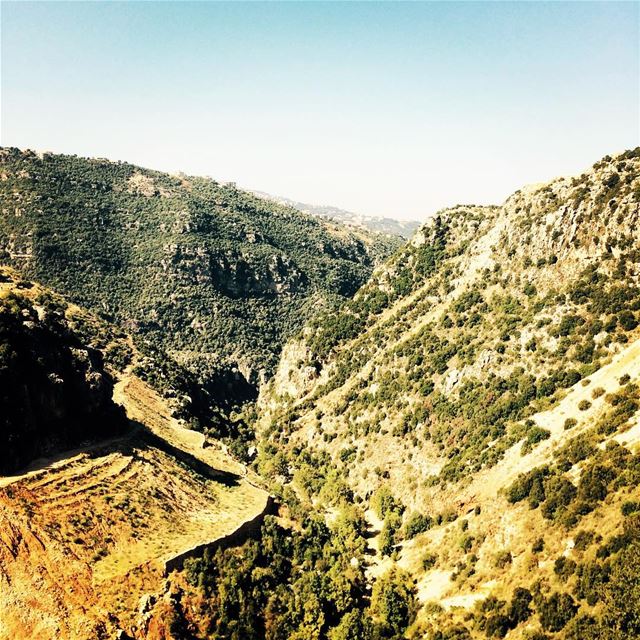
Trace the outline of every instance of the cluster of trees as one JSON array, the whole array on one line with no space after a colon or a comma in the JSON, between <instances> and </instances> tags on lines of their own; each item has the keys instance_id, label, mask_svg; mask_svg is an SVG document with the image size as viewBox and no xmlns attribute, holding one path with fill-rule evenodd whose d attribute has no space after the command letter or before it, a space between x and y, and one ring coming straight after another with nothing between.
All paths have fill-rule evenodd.
<instances>
[{"instance_id":1,"label":"cluster of trees","mask_svg":"<svg viewBox=\"0 0 640 640\"><path fill-rule=\"evenodd\" d=\"M365 583L362 558L351 536L335 535L317 518L305 518L300 531L283 529L273 517L267 517L258 541L250 541L235 549L219 549L213 554L205 553L203 558L186 561L185 572L188 581L200 596L192 601L198 603L195 615L204 637L226 638L230 640L266 639L271 640L354 640L399 639L413 620L416 610L415 589L408 575L394 570L377 580L369 596ZM186 625L190 622L194 609L179 611ZM342 532L346 526L343 522L337 529Z\"/></svg>"},{"instance_id":2,"label":"cluster of trees","mask_svg":"<svg viewBox=\"0 0 640 640\"><path fill-rule=\"evenodd\" d=\"M312 338L307 342L312 354L311 359L320 366L333 353L337 346L345 343L357 337L363 329L371 324L372 320L399 298L408 294L432 274L447 256L447 245L449 226L445 220L438 216L431 228L423 230L428 236L425 242L419 246L407 245L390 261L389 269L399 269L390 286L386 280L376 279L371 281L359 291L357 296L337 310L332 310L320 316L311 322Z\"/></svg>"},{"instance_id":3,"label":"cluster of trees","mask_svg":"<svg viewBox=\"0 0 640 640\"><path fill-rule=\"evenodd\" d=\"M582 516L594 510L607 496L610 492L623 486L636 487L640 482L640 456L632 454L629 450L615 442L611 442L602 450L598 449L587 439L586 443L579 438L574 438L556 454L558 461L555 465L544 465L521 475L506 489L506 496L509 502L513 504L526 500L531 508L541 508L542 515L546 518L560 522L569 527L574 526ZM577 486L563 473L579 461L583 461L583 466Z\"/></svg>"}]
</instances>

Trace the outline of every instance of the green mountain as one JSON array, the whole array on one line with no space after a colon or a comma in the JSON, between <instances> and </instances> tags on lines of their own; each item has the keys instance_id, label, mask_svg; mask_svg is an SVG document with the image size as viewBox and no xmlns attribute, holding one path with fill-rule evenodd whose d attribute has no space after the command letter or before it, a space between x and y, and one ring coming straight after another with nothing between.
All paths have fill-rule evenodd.
<instances>
[{"instance_id":1,"label":"green mountain","mask_svg":"<svg viewBox=\"0 0 640 640\"><path fill-rule=\"evenodd\" d=\"M40 281L125 328L139 344L162 351L194 372L218 400L243 400L256 394L256 386L273 372L283 343L317 311L352 295L369 276L374 266L399 246L400 240L322 221L209 179L165 174L124 163L8 149L0 152L0 262L13 266L26 277Z\"/></svg>"},{"instance_id":2,"label":"green mountain","mask_svg":"<svg viewBox=\"0 0 640 640\"><path fill-rule=\"evenodd\" d=\"M640 148L601 160L579 176L521 189L499 206L459 206L438 212L392 255L379 237L331 225L205 179L173 177L125 165L7 150L3 151L1 243L5 258L24 274L34 274L133 333L127 334L4 270L7 292L3 319L4 405L19 407L1 435L9 444L20 429L21 398L56 389L52 371L71 389L96 375L114 375L113 395L146 439L116 449L106 440L94 460L70 458L0 486L0 569L11 576L0 594L13 637L24 638L57 627L60 637L183 638L298 640L476 640L499 637L521 640L631 640L640 634ZM183 425L211 426L210 400L254 398L260 376L259 396L244 415L241 450L252 465L235 462L221 444ZM52 434L61 447L74 445L77 435L57 441L66 426L95 420L95 414L57 415L60 403L32 402L39 412L26 431ZM105 528L90 513L74 514L79 483L93 508L112 523ZM38 589L38 609L26 611L30 585ZM52 580L36 582L25 566Z\"/></svg>"},{"instance_id":3,"label":"green mountain","mask_svg":"<svg viewBox=\"0 0 640 640\"><path fill-rule=\"evenodd\" d=\"M456 638L508 637L638 638L640 521L640 428L640 148L601 161L581 175L518 191L499 207L461 206L439 212L342 307L313 319L296 340L286 345L277 374L262 391L257 429L261 443L257 469L291 499L329 513L354 500L377 534L371 577L395 568L408 572L421 608L408 632L411 637Z\"/></svg>"}]
</instances>

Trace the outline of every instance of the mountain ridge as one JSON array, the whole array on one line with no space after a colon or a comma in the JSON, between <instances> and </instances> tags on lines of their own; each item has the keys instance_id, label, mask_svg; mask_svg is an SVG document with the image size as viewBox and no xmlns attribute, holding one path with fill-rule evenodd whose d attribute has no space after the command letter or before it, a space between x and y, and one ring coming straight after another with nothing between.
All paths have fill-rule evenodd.
<instances>
[{"instance_id":1,"label":"mountain ridge","mask_svg":"<svg viewBox=\"0 0 640 640\"><path fill-rule=\"evenodd\" d=\"M389 235L396 235L408 240L421 223L416 220L410 220L406 221L388 217L359 214L329 205L312 205L281 196L274 195L260 191L252 190L251 192L259 197L292 207L308 214L333 220L351 226L366 228L372 231Z\"/></svg>"},{"instance_id":2,"label":"mountain ridge","mask_svg":"<svg viewBox=\"0 0 640 640\"><path fill-rule=\"evenodd\" d=\"M52 558L75 549L73 586L93 598L89 570L104 582L109 624L136 639L201 638L321 640L478 640L500 636L516 640L630 640L640 635L640 275L640 148L605 157L579 176L516 191L500 206L459 205L436 213L358 287L359 275L346 295L304 317L285 342L273 375L261 385L257 402L245 404L242 432L217 442L206 411L208 389L176 360L79 309L64 313L71 329L102 353L115 381L112 398L125 406L129 420L140 429L116 447L104 441L98 456L69 457L26 478L1 480L0 503L8 521L19 521L20 532L7 541L9 550L45 531ZM62 518L64 535L55 532L55 511L45 505L73 502L77 488L96 512L112 518L118 542L110 541L87 513L79 521ZM64 627L62 609L48 604L46 633L56 625L63 637L95 637L95 600L85 612L72 605L74 630ZM138 206L177 186L154 176L132 172L125 182ZM18 576L22 603L29 587L29 563L43 562L43 555L20 552L18 559L0 556L0 575ZM8 179L3 187L12 223L21 229L21 185ZM252 539L215 545L257 518L263 523ZM49 184L56 216L75 216L79 207L63 208L57 178ZM173 268L198 271L190 253L179 253ZM28 503L41 490L32 529L27 530ZM5 229L4 250L21 249ZM120 485L132 499L122 517ZM92 246L96 263L106 260L105 247ZM49 241L54 249L66 241L59 229ZM7 272L11 288L21 288L19 274ZM25 283L26 296L38 294L40 285ZM270 493L278 503L273 515L266 514ZM229 456L229 449L241 453L248 467ZM166 579L159 574L158 564L171 567ZM233 317L231 327L242 329L243 317ZM182 226L187 218L173 215L167 219ZM146 212L158 223L160 209ZM79 479L69 484L64 468ZM124 584L130 596L117 597ZM311 238L321 231L310 223Z\"/></svg>"}]
</instances>

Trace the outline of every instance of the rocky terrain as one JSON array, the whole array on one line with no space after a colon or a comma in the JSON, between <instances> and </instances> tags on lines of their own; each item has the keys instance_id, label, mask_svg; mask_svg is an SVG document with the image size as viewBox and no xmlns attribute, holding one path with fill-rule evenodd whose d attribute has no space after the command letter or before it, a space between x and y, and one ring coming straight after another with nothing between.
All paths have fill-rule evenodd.
<instances>
[{"instance_id":1,"label":"rocky terrain","mask_svg":"<svg viewBox=\"0 0 640 640\"><path fill-rule=\"evenodd\" d=\"M5 369L2 436L3 473L0 487L0 639L61 638L85 639L147 636L141 601L163 589L169 566L195 549L232 535L250 522L256 526L269 507L268 494L256 485L257 480L219 446L204 446L204 436L179 425L165 399L131 372L105 369L99 352L82 341L74 328L82 312L43 287L19 279L15 271L1 270L2 340Z\"/></svg>"},{"instance_id":2,"label":"rocky terrain","mask_svg":"<svg viewBox=\"0 0 640 640\"><path fill-rule=\"evenodd\" d=\"M118 434L124 428L125 418L112 402L112 380L104 368L101 354L96 350L86 347L68 329L59 311L43 292L35 296L29 295L33 285L13 279L7 272L0 276L0 381L2 414L0 430L0 474L6 475L25 467L34 460L60 448L69 448L83 442Z\"/></svg>"},{"instance_id":3,"label":"rocky terrain","mask_svg":"<svg viewBox=\"0 0 640 640\"><path fill-rule=\"evenodd\" d=\"M21 373L5 383L23 391L4 398L18 417L3 423L2 437L11 444L24 426L31 446L18 446L28 466L0 479L0 637L354 640L398 639L463 640L498 637L528 640L628 640L640 634L640 148L598 161L582 174L519 190L499 206L460 206L438 212L400 249L362 278L367 243L337 226L330 232L338 245L316 244L328 228L279 208L267 210L229 187L147 172L125 165L5 152L4 255L25 274L37 269L92 308L85 311L14 271L3 269L2 370ZM312 306L281 334L254 404L238 357L222 379L209 374L179 346L196 328L191 314L201 285L241 304L287 299L298 309ZM193 229L216 221L218 233L243 210L255 234L275 233L268 216L292 218L280 245L260 240L259 252L284 280L228 262L218 271L201 272ZM185 296L172 300L181 310L156 317L161 289L155 259L139 260L155 247L144 225L165 240L166 224L178 221L171 188L209 194L216 217L206 215L180 190L189 214L163 278ZM104 251L94 243L91 256L75 249L88 238L48 228L47 204L79 234L74 217L127 220L134 242L106 237ZM243 430L216 441L206 407L214 389L245 397L243 416L230 412ZM322 268L348 264L339 298L310 283L320 276L299 253L294 264L273 247L313 246L308 258ZM94 300L75 279L82 260L108 278L118 270L129 287L133 273L140 282L126 294L115 284ZM62 161L92 169L80 192L111 193L96 210L78 206L72 171L59 183ZM229 333L208 334L225 323L203 324L198 358L208 359L224 336L246 335L245 316L228 314ZM133 337L91 312L100 311L133 330ZM67 386L79 400L73 411L64 400ZM107 183L96 180L108 170L119 176ZM168 204L146 209L149 197ZM19 352L22 370L10 364ZM241 451L245 465L228 454ZM19 418L37 408L32 421Z\"/></svg>"}]
</instances>

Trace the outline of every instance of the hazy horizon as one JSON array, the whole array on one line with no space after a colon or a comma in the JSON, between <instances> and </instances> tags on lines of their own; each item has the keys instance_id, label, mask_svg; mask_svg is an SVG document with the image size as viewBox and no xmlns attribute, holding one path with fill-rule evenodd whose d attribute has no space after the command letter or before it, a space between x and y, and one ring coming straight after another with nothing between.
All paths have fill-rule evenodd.
<instances>
[{"instance_id":1,"label":"hazy horizon","mask_svg":"<svg viewBox=\"0 0 640 640\"><path fill-rule=\"evenodd\" d=\"M364 214L404 219L422 219L437 209L459 203L498 204L523 185L581 172L600 157L640 144L639 3L145 3L54 3L2 2L2 145L123 160L154 169L200 175L315 205L329 205Z\"/></svg>"}]
</instances>

